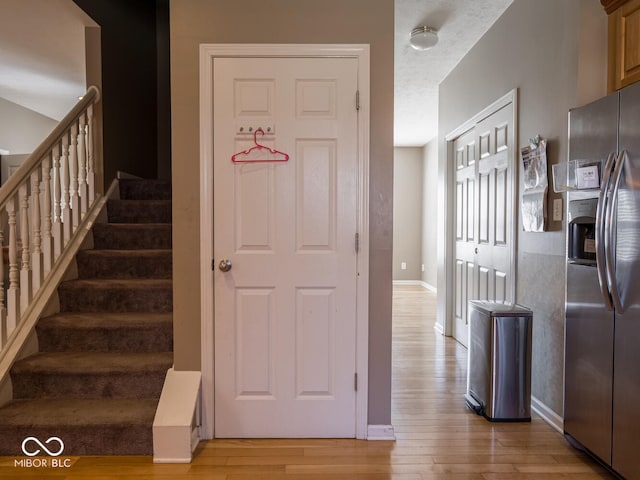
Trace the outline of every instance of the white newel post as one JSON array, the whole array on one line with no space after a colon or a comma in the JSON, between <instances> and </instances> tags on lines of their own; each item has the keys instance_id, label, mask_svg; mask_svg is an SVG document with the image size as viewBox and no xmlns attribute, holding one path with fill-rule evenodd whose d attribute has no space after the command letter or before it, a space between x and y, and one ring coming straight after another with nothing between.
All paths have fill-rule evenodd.
<instances>
[{"instance_id":1,"label":"white newel post","mask_svg":"<svg viewBox=\"0 0 640 480\"><path fill-rule=\"evenodd\" d=\"M9 286L7 292L7 334L10 335L16 327L20 313L19 296L20 295L19 282L18 256L17 251L17 195L8 200L6 207L6 211L8 216L9 238Z\"/></svg>"},{"instance_id":2,"label":"white newel post","mask_svg":"<svg viewBox=\"0 0 640 480\"><path fill-rule=\"evenodd\" d=\"M20 285L20 308L22 312L27 308L32 297L32 277L30 253L29 212L29 189L28 183L24 182L19 189L20 223L21 256Z\"/></svg>"},{"instance_id":3,"label":"white newel post","mask_svg":"<svg viewBox=\"0 0 640 480\"><path fill-rule=\"evenodd\" d=\"M53 152L50 156L44 156L42 164L42 178L43 192L42 199L43 203L42 214L42 251L43 277L51 270L53 264L53 260L54 244L52 228L52 191L51 187L52 179L51 159L53 156Z\"/></svg>"}]
</instances>

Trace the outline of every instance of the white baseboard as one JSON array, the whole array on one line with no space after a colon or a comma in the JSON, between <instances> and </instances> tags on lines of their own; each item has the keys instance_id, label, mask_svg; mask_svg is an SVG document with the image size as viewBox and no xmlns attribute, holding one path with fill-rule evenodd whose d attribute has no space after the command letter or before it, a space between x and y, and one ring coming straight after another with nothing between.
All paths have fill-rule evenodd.
<instances>
[{"instance_id":1,"label":"white baseboard","mask_svg":"<svg viewBox=\"0 0 640 480\"><path fill-rule=\"evenodd\" d=\"M434 293L437 293L437 288L423 281L419 280L393 280L392 284L396 286L420 286Z\"/></svg>"},{"instance_id":2,"label":"white baseboard","mask_svg":"<svg viewBox=\"0 0 640 480\"><path fill-rule=\"evenodd\" d=\"M437 289L436 287L431 285L426 282L421 282L421 285L426 289L434 293L437 293Z\"/></svg>"},{"instance_id":3,"label":"white baseboard","mask_svg":"<svg viewBox=\"0 0 640 480\"><path fill-rule=\"evenodd\" d=\"M392 425L368 425L367 440L374 441L396 441L395 435L394 428Z\"/></svg>"},{"instance_id":4,"label":"white baseboard","mask_svg":"<svg viewBox=\"0 0 640 480\"><path fill-rule=\"evenodd\" d=\"M563 418L560 416L534 396L531 396L531 409L544 420L553 428L560 433L564 434L563 422Z\"/></svg>"},{"instance_id":5,"label":"white baseboard","mask_svg":"<svg viewBox=\"0 0 640 480\"><path fill-rule=\"evenodd\" d=\"M434 330L439 334L444 336L445 334L444 328L441 323L440 323L436 321L434 324Z\"/></svg>"},{"instance_id":6,"label":"white baseboard","mask_svg":"<svg viewBox=\"0 0 640 480\"><path fill-rule=\"evenodd\" d=\"M395 286L421 286L422 281L416 280L393 280L392 284Z\"/></svg>"}]
</instances>

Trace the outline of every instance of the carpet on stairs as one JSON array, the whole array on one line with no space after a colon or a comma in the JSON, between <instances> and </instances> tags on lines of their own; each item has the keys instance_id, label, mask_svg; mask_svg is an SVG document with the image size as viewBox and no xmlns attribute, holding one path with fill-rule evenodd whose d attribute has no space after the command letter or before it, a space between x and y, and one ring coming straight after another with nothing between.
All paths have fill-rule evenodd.
<instances>
[{"instance_id":1,"label":"carpet on stairs","mask_svg":"<svg viewBox=\"0 0 640 480\"><path fill-rule=\"evenodd\" d=\"M13 401L0 408L0 455L22 456L22 441L30 436L45 440L55 435L64 441L64 455L152 455L152 424L166 372L173 364L172 319L171 190L170 182L153 180L119 180L120 198L107 201L107 223L95 224L92 229L93 248L77 253L78 278L62 282L58 287L60 312L39 320L36 329L40 351L16 362L10 372L14 396Z\"/></svg>"}]
</instances>

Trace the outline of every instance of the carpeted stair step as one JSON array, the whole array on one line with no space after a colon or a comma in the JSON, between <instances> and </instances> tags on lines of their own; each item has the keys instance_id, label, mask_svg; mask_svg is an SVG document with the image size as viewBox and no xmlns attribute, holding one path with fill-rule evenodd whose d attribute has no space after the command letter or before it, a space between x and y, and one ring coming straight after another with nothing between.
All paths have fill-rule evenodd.
<instances>
[{"instance_id":1,"label":"carpeted stair step","mask_svg":"<svg viewBox=\"0 0 640 480\"><path fill-rule=\"evenodd\" d=\"M154 200L171 200L172 196L171 182L167 180L119 179L119 195L121 199Z\"/></svg>"},{"instance_id":2,"label":"carpeted stair step","mask_svg":"<svg viewBox=\"0 0 640 480\"><path fill-rule=\"evenodd\" d=\"M79 278L109 278L113 279L122 278L172 278L172 251L168 249L158 250L84 250L77 253L76 258L78 268Z\"/></svg>"},{"instance_id":3,"label":"carpeted stair step","mask_svg":"<svg viewBox=\"0 0 640 480\"><path fill-rule=\"evenodd\" d=\"M84 351L103 352L165 352L173 350L173 332L172 313L127 312L123 313L63 313L40 319L36 327L40 352Z\"/></svg>"},{"instance_id":4,"label":"carpeted stair step","mask_svg":"<svg viewBox=\"0 0 640 480\"><path fill-rule=\"evenodd\" d=\"M173 352L147 353L48 352L35 354L16 362L10 371L13 387L14 399L38 398L159 398L167 371L172 365Z\"/></svg>"},{"instance_id":5,"label":"carpeted stair step","mask_svg":"<svg viewBox=\"0 0 640 480\"><path fill-rule=\"evenodd\" d=\"M107 201L107 211L109 223L171 223L172 219L171 210L172 206L170 200L128 200L112 199Z\"/></svg>"},{"instance_id":6,"label":"carpeted stair step","mask_svg":"<svg viewBox=\"0 0 640 480\"><path fill-rule=\"evenodd\" d=\"M95 249L170 249L172 246L172 228L171 224L115 224L102 223L93 225L92 232Z\"/></svg>"},{"instance_id":7,"label":"carpeted stair step","mask_svg":"<svg viewBox=\"0 0 640 480\"><path fill-rule=\"evenodd\" d=\"M61 312L172 312L172 279L80 279L63 282L58 288L58 293L60 301Z\"/></svg>"},{"instance_id":8,"label":"carpeted stair step","mask_svg":"<svg viewBox=\"0 0 640 480\"><path fill-rule=\"evenodd\" d=\"M32 436L44 441L53 436L59 437L64 443L64 452L59 458L83 455L152 455L152 426L158 401L157 398L143 399L55 399L17 400L0 409L0 456L24 456L21 445L26 438Z\"/></svg>"}]
</instances>

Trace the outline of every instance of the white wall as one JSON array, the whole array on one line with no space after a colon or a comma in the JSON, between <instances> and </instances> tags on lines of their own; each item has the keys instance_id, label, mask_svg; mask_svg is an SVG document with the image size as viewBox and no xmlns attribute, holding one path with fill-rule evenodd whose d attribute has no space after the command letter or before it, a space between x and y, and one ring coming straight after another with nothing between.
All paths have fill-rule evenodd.
<instances>
[{"instance_id":1,"label":"white wall","mask_svg":"<svg viewBox=\"0 0 640 480\"><path fill-rule=\"evenodd\" d=\"M170 0L171 52L172 179L174 203L173 236L173 276L181 281L174 283L174 361L176 370L199 370L201 361L200 278L194 274L207 259L199 259L199 184L199 97L198 92L199 70L198 46L202 43L322 43L369 44L371 48L370 142L369 221L370 236L369 249L369 394L368 407L369 425L387 425L391 423L392 355L392 250L393 128L393 77L394 7L393 0L376 0L374 9L371 0L324 0L320 1L262 0L244 0L240 2L225 0Z\"/></svg>"},{"instance_id":2,"label":"white wall","mask_svg":"<svg viewBox=\"0 0 640 480\"><path fill-rule=\"evenodd\" d=\"M18 154L31 153L45 138L57 124L57 121L4 99L0 97L0 150L4 150L8 151L12 154Z\"/></svg>"},{"instance_id":3,"label":"white wall","mask_svg":"<svg viewBox=\"0 0 640 480\"><path fill-rule=\"evenodd\" d=\"M395 147L394 152L393 222L393 280L416 281L421 280L422 244L423 181L423 149L419 147ZM406 264L406 270L401 268L402 263Z\"/></svg>"},{"instance_id":4,"label":"white wall","mask_svg":"<svg viewBox=\"0 0 640 480\"><path fill-rule=\"evenodd\" d=\"M424 271L421 278L423 282L432 287L437 288L437 210L438 168L438 138L431 140L422 150L423 154L422 201L422 263L424 266Z\"/></svg>"},{"instance_id":5,"label":"white wall","mask_svg":"<svg viewBox=\"0 0 640 480\"><path fill-rule=\"evenodd\" d=\"M567 157L567 113L569 109L605 93L606 65L607 17L598 0L515 0L503 15L440 85L439 119L440 137L439 176L445 185L448 173L444 136L512 89L517 88L519 101L517 146L525 146L529 138L539 133L548 140L548 161L551 166ZM564 309L565 275L565 222L551 223L551 231L543 233L527 233L522 231L519 217L517 245L517 286L516 301L532 309L533 317L532 395L559 415L563 412ZM439 278L444 278L446 264L439 266ZM442 214L439 225L445 226L447 220Z\"/></svg>"}]
</instances>

